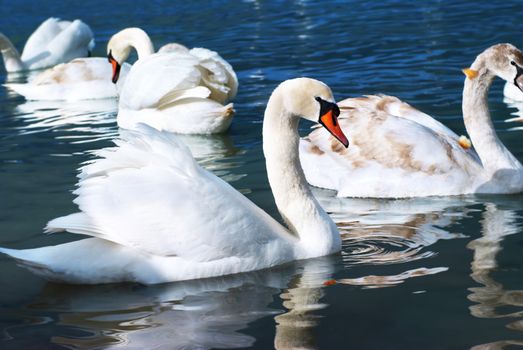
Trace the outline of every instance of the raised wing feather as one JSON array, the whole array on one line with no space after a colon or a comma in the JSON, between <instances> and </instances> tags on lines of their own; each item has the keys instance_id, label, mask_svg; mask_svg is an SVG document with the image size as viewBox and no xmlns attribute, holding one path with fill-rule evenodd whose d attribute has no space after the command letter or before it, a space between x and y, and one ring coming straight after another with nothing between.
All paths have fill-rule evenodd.
<instances>
[{"instance_id":1,"label":"raised wing feather","mask_svg":"<svg viewBox=\"0 0 523 350\"><path fill-rule=\"evenodd\" d=\"M82 212L53 220L47 225L50 231L64 230L95 236L157 255L168 256L177 256L196 261L208 261L228 257L254 255L261 245L270 244L276 237L293 239L282 226L225 182L197 165L187 148L171 134L162 132L141 125L138 132L130 132L117 146L97 152L101 158L85 166L80 175L79 187L75 192L78 196L75 201Z\"/></svg>"},{"instance_id":2,"label":"raised wing feather","mask_svg":"<svg viewBox=\"0 0 523 350\"><path fill-rule=\"evenodd\" d=\"M202 73L202 79L207 87L211 89L212 93L211 98L221 103L231 100L237 95L238 82L237 77L231 65L222 58L217 52L202 48L193 48L189 52L198 58Z\"/></svg>"},{"instance_id":3,"label":"raised wing feather","mask_svg":"<svg viewBox=\"0 0 523 350\"><path fill-rule=\"evenodd\" d=\"M120 106L127 109L138 110L146 108L155 108L160 100L173 92L193 88L200 85L201 74L197 67L198 63L197 59L191 55L177 52L168 53L154 54L139 60L132 67L127 77L120 96Z\"/></svg>"},{"instance_id":4,"label":"raised wing feather","mask_svg":"<svg viewBox=\"0 0 523 350\"><path fill-rule=\"evenodd\" d=\"M63 62L67 62L76 57L86 57L94 45L93 34L89 26L77 19L72 22L48 44L48 50L52 52L56 56L61 56L64 58Z\"/></svg>"},{"instance_id":5,"label":"raised wing feather","mask_svg":"<svg viewBox=\"0 0 523 350\"><path fill-rule=\"evenodd\" d=\"M466 190L470 182L481 169L481 164L474 151L464 149L459 145L457 135L437 121L422 113L409 112L408 108L399 101L391 100L395 105L387 106L387 96L371 96L341 101L340 106L342 113L338 122L350 140L350 148L344 149L327 131L320 129L315 130L302 142L300 153L308 181L315 186L338 189L340 196L385 197L406 197L414 195L447 194ZM406 108L404 112L399 114L399 108Z\"/></svg>"},{"instance_id":6,"label":"raised wing feather","mask_svg":"<svg viewBox=\"0 0 523 350\"><path fill-rule=\"evenodd\" d=\"M411 120L439 133L447 135L451 137L458 137L455 133L437 120L395 97L386 95L370 95L362 97L345 99L337 104L342 108L346 107L366 111L381 111L389 114L393 116Z\"/></svg>"},{"instance_id":7,"label":"raised wing feather","mask_svg":"<svg viewBox=\"0 0 523 350\"><path fill-rule=\"evenodd\" d=\"M44 21L30 36L26 42L22 54L22 60L25 61L30 59L40 54L46 50L48 45L63 29L64 25L68 25L72 22L68 21L63 21L58 18L51 17Z\"/></svg>"},{"instance_id":8,"label":"raised wing feather","mask_svg":"<svg viewBox=\"0 0 523 350\"><path fill-rule=\"evenodd\" d=\"M29 38L24 48L21 58L26 64L30 65L40 61L39 67L44 67L61 62L67 62L74 58L87 56L88 52L94 45L93 34L90 28L86 24L79 20L70 21L62 21L56 18L50 18L43 23L39 27Z\"/></svg>"}]
</instances>

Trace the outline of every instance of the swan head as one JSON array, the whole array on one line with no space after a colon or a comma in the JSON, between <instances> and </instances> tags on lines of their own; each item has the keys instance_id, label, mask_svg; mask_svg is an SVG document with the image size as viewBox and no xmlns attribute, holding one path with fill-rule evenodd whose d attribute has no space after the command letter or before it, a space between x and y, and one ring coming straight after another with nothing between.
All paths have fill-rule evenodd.
<instances>
[{"instance_id":1,"label":"swan head","mask_svg":"<svg viewBox=\"0 0 523 350\"><path fill-rule=\"evenodd\" d=\"M507 81L512 83L522 91L523 91L523 53L517 48L513 44L503 43L492 46L479 55L477 60L484 63L487 69L493 74ZM473 76L475 71L472 70ZM470 75L466 73L468 77Z\"/></svg>"},{"instance_id":2,"label":"swan head","mask_svg":"<svg viewBox=\"0 0 523 350\"><path fill-rule=\"evenodd\" d=\"M349 143L340 126L337 119L340 113L340 109L335 102L331 89L325 84L317 80L309 78L297 78L285 81L277 88L283 95L283 106L291 115L309 120L320 124L324 127L337 139L347 148Z\"/></svg>"},{"instance_id":3,"label":"swan head","mask_svg":"<svg viewBox=\"0 0 523 350\"><path fill-rule=\"evenodd\" d=\"M112 66L112 79L113 83L117 82L122 64L126 61L130 54L132 48L136 49L138 54L138 58L154 53L154 49L151 41L146 32L139 28L126 28L113 35L108 42L107 49L108 60Z\"/></svg>"}]
</instances>

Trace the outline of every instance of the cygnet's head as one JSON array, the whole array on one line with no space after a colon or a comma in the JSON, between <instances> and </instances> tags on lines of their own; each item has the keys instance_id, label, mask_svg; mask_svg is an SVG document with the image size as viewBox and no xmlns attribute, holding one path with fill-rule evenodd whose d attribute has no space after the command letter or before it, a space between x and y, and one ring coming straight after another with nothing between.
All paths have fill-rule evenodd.
<instances>
[{"instance_id":1,"label":"cygnet's head","mask_svg":"<svg viewBox=\"0 0 523 350\"><path fill-rule=\"evenodd\" d=\"M523 91L523 53L517 48L511 44L505 43L491 46L478 56L472 67L473 68L465 69L464 72L468 78L473 79L484 69L493 75L495 75L513 84Z\"/></svg>"}]
</instances>

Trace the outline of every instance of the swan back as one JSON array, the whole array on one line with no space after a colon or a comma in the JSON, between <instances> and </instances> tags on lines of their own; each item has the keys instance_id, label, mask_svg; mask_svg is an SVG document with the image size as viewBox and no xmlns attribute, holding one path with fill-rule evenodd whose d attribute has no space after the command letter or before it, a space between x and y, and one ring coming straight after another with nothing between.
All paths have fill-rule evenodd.
<instances>
[{"instance_id":1,"label":"swan back","mask_svg":"<svg viewBox=\"0 0 523 350\"><path fill-rule=\"evenodd\" d=\"M238 87L238 79L231 65L220 56L217 52L203 48L194 48L189 51L191 55L196 56L199 60L199 67L202 77L202 83L211 90L211 94L210 98L220 103L224 103L231 100L236 96Z\"/></svg>"},{"instance_id":2,"label":"swan back","mask_svg":"<svg viewBox=\"0 0 523 350\"><path fill-rule=\"evenodd\" d=\"M199 85L201 78L201 74L197 67L198 61L196 58L189 54L175 52L171 53L154 54L139 60L132 66L125 83L122 88L120 99L120 107L124 109L137 110L161 107L161 101L167 99L169 93L175 91L180 91L193 88Z\"/></svg>"},{"instance_id":3,"label":"swan back","mask_svg":"<svg viewBox=\"0 0 523 350\"><path fill-rule=\"evenodd\" d=\"M221 179L206 171L197 164L186 146L171 133L158 131L145 125L140 125L137 132L126 131L121 140L117 141L117 147L105 149L95 152L100 158L82 168L75 201L82 212L53 220L47 225L50 231L68 230L72 232L94 236L158 256L176 256L192 262L216 262L221 259L253 259L252 264L273 264L293 257L289 239L293 239L285 229L245 197Z\"/></svg>"},{"instance_id":4,"label":"swan back","mask_svg":"<svg viewBox=\"0 0 523 350\"><path fill-rule=\"evenodd\" d=\"M36 69L43 68L55 65L59 63L67 62L75 58L87 56L94 46L93 34L89 26L80 20L68 21L63 21L57 18L49 18L40 25L34 33L30 36L25 45L22 53L21 58L28 69Z\"/></svg>"}]
</instances>

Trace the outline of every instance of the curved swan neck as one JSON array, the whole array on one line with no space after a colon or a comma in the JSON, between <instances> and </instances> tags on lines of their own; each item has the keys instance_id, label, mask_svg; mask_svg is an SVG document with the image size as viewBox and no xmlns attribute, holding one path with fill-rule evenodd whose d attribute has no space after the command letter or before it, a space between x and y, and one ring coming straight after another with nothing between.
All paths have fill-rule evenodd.
<instances>
[{"instance_id":1,"label":"curved swan neck","mask_svg":"<svg viewBox=\"0 0 523 350\"><path fill-rule=\"evenodd\" d=\"M309 252L322 251L323 255L339 250L341 245L339 233L333 221L325 212L314 197L307 183L300 163L298 150L299 144L299 135L297 131L299 117L291 113L284 108L283 97L280 88L277 88L270 97L265 113L263 125L263 149L266 160L267 175L278 210L292 233L299 237L301 242Z\"/></svg>"},{"instance_id":2,"label":"curved swan neck","mask_svg":"<svg viewBox=\"0 0 523 350\"><path fill-rule=\"evenodd\" d=\"M149 37L146 32L139 28L127 28L114 35L109 42L108 47L113 47L118 50L122 51L122 56L119 63L122 64L128 57L132 47L137 51L138 59L141 59L150 55L154 53L154 47Z\"/></svg>"},{"instance_id":3,"label":"curved swan neck","mask_svg":"<svg viewBox=\"0 0 523 350\"><path fill-rule=\"evenodd\" d=\"M466 129L486 171L493 173L501 169L518 169L522 167L519 162L502 143L496 133L490 115L488 107L488 92L494 77L493 73L488 70L487 62L480 54L474 62L471 68L479 72L479 75L473 79L466 78L464 84L462 108L464 121Z\"/></svg>"},{"instance_id":4,"label":"curved swan neck","mask_svg":"<svg viewBox=\"0 0 523 350\"><path fill-rule=\"evenodd\" d=\"M5 68L7 72L15 72L24 70L25 66L22 61L19 53L7 37L0 32L0 50L2 54L3 59Z\"/></svg>"}]
</instances>

